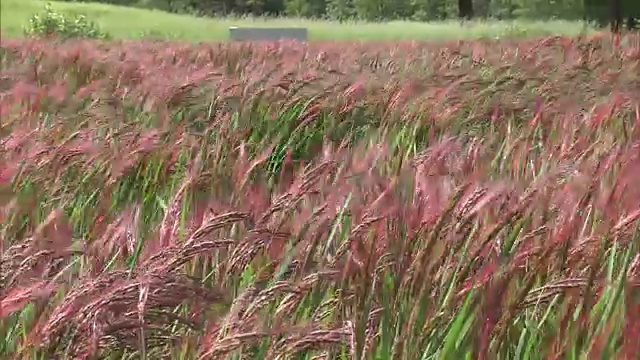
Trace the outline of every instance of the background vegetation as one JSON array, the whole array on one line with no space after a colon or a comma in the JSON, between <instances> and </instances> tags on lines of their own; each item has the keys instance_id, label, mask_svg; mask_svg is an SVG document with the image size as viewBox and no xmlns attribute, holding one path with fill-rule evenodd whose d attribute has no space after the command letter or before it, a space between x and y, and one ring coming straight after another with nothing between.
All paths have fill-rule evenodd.
<instances>
[{"instance_id":1,"label":"background vegetation","mask_svg":"<svg viewBox=\"0 0 640 360\"><path fill-rule=\"evenodd\" d=\"M233 15L213 18L207 17L199 17L189 14L174 14L163 11L96 3L51 2L51 8L58 15L47 18L51 19L63 16L71 20L84 15L84 20L95 23L103 30L114 38L130 38L182 39L193 41L214 41L227 40L229 36L228 31L229 26L257 26L276 27L299 26L308 28L311 40L321 41L332 40L374 40L378 41L423 40L442 41L454 39L545 36L559 34L573 36L594 31L593 27L579 21L527 19L498 20L484 21L480 19L463 24L454 19L429 22L405 20L390 20L382 22L371 22L355 19L340 22L335 20L285 17L276 18ZM14 37L23 36L25 28L31 27L29 23L37 13L41 18L47 17L44 10L46 2L35 0L3 0L0 4L0 26L5 36Z\"/></svg>"},{"instance_id":2,"label":"background vegetation","mask_svg":"<svg viewBox=\"0 0 640 360\"><path fill-rule=\"evenodd\" d=\"M338 20L355 18L372 21L407 19L426 21L453 19L458 18L460 5L472 6L474 16L507 19L523 18L548 20L552 19L579 20L584 16L583 0L412 0L104 0L99 2L157 9L173 12L216 16L249 14L257 16L262 15L320 18L326 18Z\"/></svg>"}]
</instances>

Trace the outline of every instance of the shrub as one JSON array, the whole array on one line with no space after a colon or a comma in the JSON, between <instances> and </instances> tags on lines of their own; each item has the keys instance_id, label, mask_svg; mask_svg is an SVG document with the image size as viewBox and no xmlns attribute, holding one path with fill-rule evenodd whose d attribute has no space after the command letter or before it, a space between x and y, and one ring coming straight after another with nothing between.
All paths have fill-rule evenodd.
<instances>
[{"instance_id":1,"label":"shrub","mask_svg":"<svg viewBox=\"0 0 640 360\"><path fill-rule=\"evenodd\" d=\"M43 13L35 14L30 18L29 23L25 30L26 36L49 36L53 35L65 38L83 38L104 39L109 37L108 33L102 30L97 23L91 21L84 15L68 15L55 10L51 6L51 4L46 4Z\"/></svg>"}]
</instances>

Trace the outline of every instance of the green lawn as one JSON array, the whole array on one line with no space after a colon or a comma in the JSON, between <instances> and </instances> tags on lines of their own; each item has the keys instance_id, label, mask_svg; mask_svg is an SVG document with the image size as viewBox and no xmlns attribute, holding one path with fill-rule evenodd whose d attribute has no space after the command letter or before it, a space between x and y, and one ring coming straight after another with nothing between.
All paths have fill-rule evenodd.
<instances>
[{"instance_id":1,"label":"green lawn","mask_svg":"<svg viewBox=\"0 0 640 360\"><path fill-rule=\"evenodd\" d=\"M185 39L193 41L207 41L228 39L228 26L271 26L276 27L297 26L308 27L311 40L440 40L490 37L550 35L554 34L577 35L586 30L584 24L577 22L557 21L477 22L463 26L457 21L426 23L399 21L383 23L343 23L297 19L219 19L197 18L186 15L179 15L158 11L122 7L93 3L73 3L51 2L54 9L71 14L83 14L100 24L106 31L116 38L137 38L148 36ZM3 35L10 37L21 36L29 18L34 14L43 10L45 2L37 0L2 0L0 4L1 14L0 22Z\"/></svg>"}]
</instances>

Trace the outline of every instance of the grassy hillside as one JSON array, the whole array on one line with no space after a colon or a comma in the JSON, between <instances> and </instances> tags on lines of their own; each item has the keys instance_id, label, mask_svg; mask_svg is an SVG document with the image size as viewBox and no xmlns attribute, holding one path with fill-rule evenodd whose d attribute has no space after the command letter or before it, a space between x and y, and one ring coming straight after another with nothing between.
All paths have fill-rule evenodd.
<instances>
[{"instance_id":1,"label":"grassy hillside","mask_svg":"<svg viewBox=\"0 0 640 360\"><path fill-rule=\"evenodd\" d=\"M463 27L456 21L436 23L423 23L400 21L373 24L365 23L338 23L327 21L314 21L299 19L212 19L196 18L186 15L179 15L158 11L122 7L93 3L71 3L51 2L54 9L71 14L83 14L96 21L113 36L119 38L137 38L145 36L203 41L220 40L228 39L228 26L254 25L279 27L294 26L303 26L309 29L311 38L315 40L387 40L418 39L431 40L477 38L481 37L530 36L558 34L576 35L584 30L583 24L576 22L559 21L541 22L477 22ZM45 1L29 0L1 0L1 27L3 35L11 37L21 36L23 28L33 14L42 11Z\"/></svg>"}]
</instances>

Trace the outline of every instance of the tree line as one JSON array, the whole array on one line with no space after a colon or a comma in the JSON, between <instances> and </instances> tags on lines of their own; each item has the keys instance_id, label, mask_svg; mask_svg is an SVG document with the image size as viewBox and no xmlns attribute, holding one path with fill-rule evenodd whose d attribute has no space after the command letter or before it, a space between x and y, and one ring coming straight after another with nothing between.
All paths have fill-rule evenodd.
<instances>
[{"instance_id":1,"label":"tree line","mask_svg":"<svg viewBox=\"0 0 640 360\"><path fill-rule=\"evenodd\" d=\"M631 16L636 17L640 16L640 0L96 0L104 3L157 9L175 13L187 13L199 16L240 16L244 15L263 16L284 16L345 21L353 19L371 21L405 20L428 21L464 18L464 19L479 18L510 19L524 18L529 19L561 19L572 20L602 18L609 19L612 15L617 16L616 11L625 17ZM69 1L84 1L82 0L65 0Z\"/></svg>"}]
</instances>

